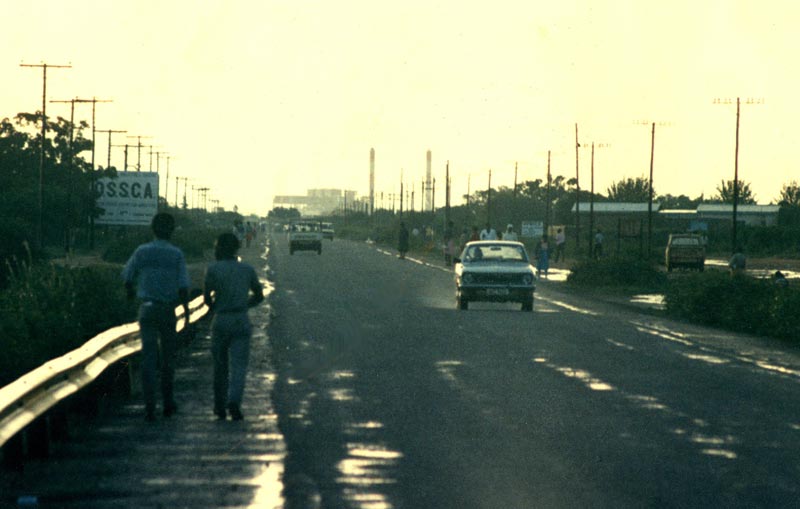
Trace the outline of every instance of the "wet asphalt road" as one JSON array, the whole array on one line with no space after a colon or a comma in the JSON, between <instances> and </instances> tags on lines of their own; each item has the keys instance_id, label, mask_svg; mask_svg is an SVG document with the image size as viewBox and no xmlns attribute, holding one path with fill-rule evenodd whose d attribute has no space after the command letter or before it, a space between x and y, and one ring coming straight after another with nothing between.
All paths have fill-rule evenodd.
<instances>
[{"instance_id":1,"label":"wet asphalt road","mask_svg":"<svg viewBox=\"0 0 800 509\"><path fill-rule=\"evenodd\" d=\"M152 424L143 422L140 394L112 409L95 422L75 422L72 441L56 446L50 460L27 462L23 473L0 472L0 507L15 507L17 495L38 495L40 508L189 508L397 508L680 507L792 507L800 501L800 353L763 340L672 322L631 309L563 294L556 281L540 282L533 314L519 312L517 304L476 304L467 311L456 311L451 272L411 259L404 261L366 244L342 241L325 242L323 253L301 252L290 256L284 239L276 237L268 254L256 247L243 254L275 288L268 301L251 311L255 332L242 422L216 422L211 413L211 363L206 323L199 328L197 339L181 352L176 382L180 413Z\"/></svg>"},{"instance_id":2,"label":"wet asphalt road","mask_svg":"<svg viewBox=\"0 0 800 509\"><path fill-rule=\"evenodd\" d=\"M284 238L274 239L269 262L276 289L271 300L273 316L268 333L272 343L272 365L278 371L272 397L287 447L284 482L287 507L418 508L644 507L787 507L800 503L800 354L760 340L678 323L561 293L556 283L540 282L533 314L518 311L518 305L478 304L463 312L455 309L452 275L442 268L399 259L365 244L342 241L325 242L322 255L303 251L290 256Z\"/></svg>"}]
</instances>

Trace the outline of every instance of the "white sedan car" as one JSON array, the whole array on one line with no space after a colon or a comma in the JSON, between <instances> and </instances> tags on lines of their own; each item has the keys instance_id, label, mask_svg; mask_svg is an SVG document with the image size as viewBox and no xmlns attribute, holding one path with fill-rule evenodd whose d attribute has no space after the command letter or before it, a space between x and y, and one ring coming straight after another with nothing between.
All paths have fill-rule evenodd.
<instances>
[{"instance_id":1,"label":"white sedan car","mask_svg":"<svg viewBox=\"0 0 800 509\"><path fill-rule=\"evenodd\" d=\"M523 244L515 241L475 241L467 243L459 258L455 259L455 275L457 307L462 310L467 310L470 301L508 302L519 302L523 311L533 311L533 305L535 286L535 273Z\"/></svg>"}]
</instances>

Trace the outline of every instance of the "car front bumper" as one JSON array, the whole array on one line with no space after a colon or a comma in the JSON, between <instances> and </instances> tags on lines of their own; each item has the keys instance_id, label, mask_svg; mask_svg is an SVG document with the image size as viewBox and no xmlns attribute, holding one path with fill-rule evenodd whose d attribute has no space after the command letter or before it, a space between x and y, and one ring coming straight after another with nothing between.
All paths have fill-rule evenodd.
<instances>
[{"instance_id":1,"label":"car front bumper","mask_svg":"<svg viewBox=\"0 0 800 509\"><path fill-rule=\"evenodd\" d=\"M535 288L534 286L520 286L478 285L463 285L457 288L457 293L460 298L470 301L503 302L525 302L533 299Z\"/></svg>"}]
</instances>

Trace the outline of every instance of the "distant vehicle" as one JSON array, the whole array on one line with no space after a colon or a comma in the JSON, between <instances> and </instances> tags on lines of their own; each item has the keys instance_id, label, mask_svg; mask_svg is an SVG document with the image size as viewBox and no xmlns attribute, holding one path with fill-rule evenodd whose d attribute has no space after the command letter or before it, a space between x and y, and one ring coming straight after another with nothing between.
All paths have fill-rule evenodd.
<instances>
[{"instance_id":1,"label":"distant vehicle","mask_svg":"<svg viewBox=\"0 0 800 509\"><path fill-rule=\"evenodd\" d=\"M455 258L455 276L457 309L468 310L469 302L476 301L503 302L521 302L521 310L531 312L533 308L535 285L535 273L523 244L515 241L474 241L467 243L459 258Z\"/></svg>"},{"instance_id":2,"label":"distant vehicle","mask_svg":"<svg viewBox=\"0 0 800 509\"><path fill-rule=\"evenodd\" d=\"M665 263L668 273L677 267L685 267L703 272L706 255L705 248L705 244L702 237L697 234L670 234L665 252Z\"/></svg>"},{"instance_id":3,"label":"distant vehicle","mask_svg":"<svg viewBox=\"0 0 800 509\"><path fill-rule=\"evenodd\" d=\"M328 222L323 222L322 225L322 230L323 238L333 241L334 237L334 227L332 223Z\"/></svg>"},{"instance_id":4,"label":"distant vehicle","mask_svg":"<svg viewBox=\"0 0 800 509\"><path fill-rule=\"evenodd\" d=\"M321 256L322 248L322 230L320 222L307 220L308 221L295 221L290 225L288 235L289 241L290 255L293 255L295 251L306 250L317 251Z\"/></svg>"}]
</instances>

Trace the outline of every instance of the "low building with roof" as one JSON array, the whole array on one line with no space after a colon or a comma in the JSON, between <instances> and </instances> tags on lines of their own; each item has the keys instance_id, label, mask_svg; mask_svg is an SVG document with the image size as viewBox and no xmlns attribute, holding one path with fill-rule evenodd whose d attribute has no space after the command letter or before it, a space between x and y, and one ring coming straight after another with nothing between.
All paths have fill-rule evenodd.
<instances>
[{"instance_id":1,"label":"low building with roof","mask_svg":"<svg viewBox=\"0 0 800 509\"><path fill-rule=\"evenodd\" d=\"M761 205L747 204L747 205L737 205L737 222L745 224L749 226L772 226L777 224L780 205ZM700 222L721 221L733 221L733 204L700 204L697 208L697 215L696 220Z\"/></svg>"}]
</instances>

